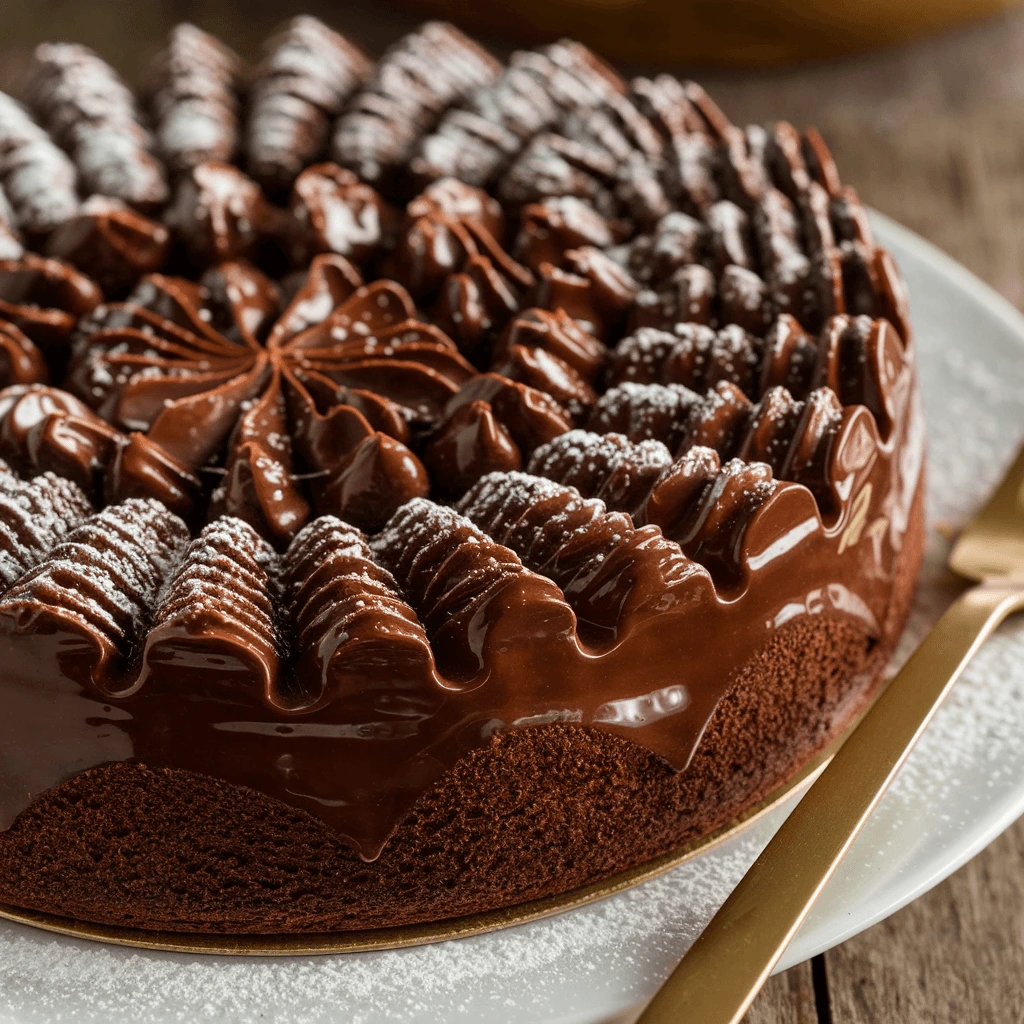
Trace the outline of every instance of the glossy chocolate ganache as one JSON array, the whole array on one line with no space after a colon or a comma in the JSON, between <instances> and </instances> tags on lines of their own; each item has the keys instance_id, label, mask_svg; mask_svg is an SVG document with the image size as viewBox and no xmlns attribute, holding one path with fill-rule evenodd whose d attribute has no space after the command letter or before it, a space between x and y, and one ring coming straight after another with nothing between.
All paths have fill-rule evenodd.
<instances>
[{"instance_id":1,"label":"glossy chocolate ganache","mask_svg":"<svg viewBox=\"0 0 1024 1024\"><path fill-rule=\"evenodd\" d=\"M73 43L40 46L19 101L0 95L0 617L0 827L7 828L40 794L90 768L122 761L195 772L250 788L322 820L370 861L421 797L465 756L505 733L556 724L594 728L633 741L684 770L736 673L793 623L819 615L854 624L870 647L889 640L901 614L892 599L922 474L923 432L903 283L815 130L733 126L697 85L665 77L625 81L575 42L514 54L505 67L449 25L427 23L374 61L313 18L296 18L269 42L256 70L194 26L176 28L138 97L97 54Z\"/></svg>"}]
</instances>

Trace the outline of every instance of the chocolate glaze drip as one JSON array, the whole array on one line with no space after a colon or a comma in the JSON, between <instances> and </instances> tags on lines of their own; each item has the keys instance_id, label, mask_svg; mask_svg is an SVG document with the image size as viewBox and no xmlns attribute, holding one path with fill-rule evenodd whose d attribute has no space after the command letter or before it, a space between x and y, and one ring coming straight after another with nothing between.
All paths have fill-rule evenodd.
<instances>
[{"instance_id":1,"label":"chocolate glaze drip","mask_svg":"<svg viewBox=\"0 0 1024 1024\"><path fill-rule=\"evenodd\" d=\"M300 16L292 19L281 33L265 44L266 57L256 72L250 96L250 109L246 132L247 169L257 181L271 193L280 193L289 187L304 167L320 157L327 141L331 120L339 114L345 102L370 71L370 62L357 47L312 16Z\"/></svg>"},{"instance_id":2,"label":"chocolate glaze drip","mask_svg":"<svg viewBox=\"0 0 1024 1024\"><path fill-rule=\"evenodd\" d=\"M477 88L491 83L500 71L500 66L488 53L448 23L427 22L388 49L362 91L357 94L335 126L332 148L334 160L358 174L361 179L386 190L402 186L399 180L422 134L432 128L444 110Z\"/></svg>"},{"instance_id":3,"label":"chocolate glaze drip","mask_svg":"<svg viewBox=\"0 0 1024 1024\"><path fill-rule=\"evenodd\" d=\"M537 452L532 469L555 473L559 461L573 470L576 488L522 473L492 473L473 487L458 507L473 522L421 499L402 508L370 546L347 523L317 519L274 570L274 557L239 526L219 524L215 532L228 541L202 545L164 575L175 582L164 593L184 595L193 580L220 579L221 570L246 583L229 594L215 629L183 624L185 600L167 598L176 615L153 614L144 667L103 684L105 694L125 691L108 713L95 706L95 720L133 756L208 772L270 792L324 817L371 858L420 791L491 730L553 720L589 722L630 735L683 765L727 680L720 647L696 655L685 636L730 634L729 662L761 644L772 623L820 606L855 617L875 636L889 596L885 573L899 548L899 516L917 486L890 456L917 415L905 386L895 433L883 442L867 409L848 406L826 452L833 494L839 493L839 514L823 521L807 488L775 480L768 465L737 460L723 466L716 453L697 447L675 463L660 444L580 438L602 449L601 471L587 471L594 459L574 456L570 437ZM21 633L0 604L0 637L17 679L40 661L41 639ZM288 635L300 637L293 650L308 658L330 650L332 671L290 669ZM335 689L330 682L349 662L344 646L313 640L327 636L361 645L357 671ZM88 764L112 756L87 725L81 736ZM650 671L641 694L635 692L635 653L641 648ZM796 469L816 463L805 454L813 445L793 442ZM835 550L861 544L858 557L836 561ZM553 671L561 683L554 699L542 684ZM272 632L262 596L279 610ZM233 651L238 671L224 672L225 654ZM405 639L385 658L395 628ZM122 664L128 656L121 633L115 646ZM34 660L17 660L28 642ZM635 508L635 521L612 505ZM223 558L245 561L239 573ZM238 636L262 638L239 647ZM611 503L583 496L595 490ZM276 682L266 687L276 657ZM194 699L181 701L183 683Z\"/></svg>"},{"instance_id":4,"label":"chocolate glaze drip","mask_svg":"<svg viewBox=\"0 0 1024 1024\"><path fill-rule=\"evenodd\" d=\"M296 537L285 558L279 580L292 627L297 660L296 675L300 687L320 681L319 689L311 692L296 687L290 700L309 709L348 703L355 713L366 712L360 701L368 697L374 713L396 724L409 717L418 718L437 705L441 693L433 674L433 654L422 623L406 600L390 572L376 561L364 534L336 517L325 516L313 522ZM391 688L388 677L379 672L382 661L394 667L399 686Z\"/></svg>"},{"instance_id":5,"label":"chocolate glaze drip","mask_svg":"<svg viewBox=\"0 0 1024 1024\"><path fill-rule=\"evenodd\" d=\"M574 488L584 497L601 499L610 508L629 512L635 523L657 525L665 536L678 543L687 556L707 567L718 585L727 587L741 568L737 554L742 547L743 535L754 514L778 489L769 465L735 458L724 464L715 450L695 445L674 462L666 446L650 439L635 444L619 433L602 435L575 430L537 452L531 464L531 471Z\"/></svg>"},{"instance_id":6,"label":"chocolate glaze drip","mask_svg":"<svg viewBox=\"0 0 1024 1024\"><path fill-rule=\"evenodd\" d=\"M36 567L23 576L0 598L0 618L23 630L30 628L45 634L59 632L68 637L60 652L61 667L73 679L112 696L124 688L122 681L132 649L138 644L151 608L172 565L181 556L189 539L186 526L158 502L132 500L93 515L67 534Z\"/></svg>"},{"instance_id":7,"label":"chocolate glaze drip","mask_svg":"<svg viewBox=\"0 0 1024 1024\"><path fill-rule=\"evenodd\" d=\"M155 128L156 148L171 172L180 172L209 161L229 162L237 152L239 139L239 108L238 91L241 63L239 57L217 39L191 24L181 23L170 32L166 48L155 58L146 90Z\"/></svg>"},{"instance_id":8,"label":"chocolate glaze drip","mask_svg":"<svg viewBox=\"0 0 1024 1024\"><path fill-rule=\"evenodd\" d=\"M143 663L146 667L135 687L147 685L146 671L165 664L173 664L192 644L204 649L220 648L227 671L210 681L209 695L232 685L232 675L247 671L253 674L258 687L254 695L263 694L267 700L277 700L278 670L285 652L275 619L277 558L273 550L247 523L225 516L206 526L186 550L163 590L146 641Z\"/></svg>"},{"instance_id":9,"label":"chocolate glaze drip","mask_svg":"<svg viewBox=\"0 0 1024 1024\"><path fill-rule=\"evenodd\" d=\"M510 545L529 566L556 583L576 615L580 639L598 651L611 647L628 630L632 619L643 618L656 602L674 603L673 589L686 587L701 570L655 528L636 528L626 514L606 511L603 501L583 499L577 490L522 473L485 476L458 504L461 511L492 535Z\"/></svg>"},{"instance_id":10,"label":"chocolate glaze drip","mask_svg":"<svg viewBox=\"0 0 1024 1024\"><path fill-rule=\"evenodd\" d=\"M166 201L168 190L163 168L152 154L153 139L139 121L134 96L114 70L93 51L76 43L45 43L37 47L24 89L30 108L57 143L71 155L85 191L117 198L146 211Z\"/></svg>"},{"instance_id":11,"label":"chocolate glaze drip","mask_svg":"<svg viewBox=\"0 0 1024 1024\"><path fill-rule=\"evenodd\" d=\"M486 609L523 607L549 600L560 602L560 595L551 580L533 574L524 567L516 553L492 539L452 509L417 498L400 509L373 543L375 553L394 575L413 604L439 657L439 667L451 686L473 681L486 671L486 660L474 637L478 617Z\"/></svg>"}]
</instances>

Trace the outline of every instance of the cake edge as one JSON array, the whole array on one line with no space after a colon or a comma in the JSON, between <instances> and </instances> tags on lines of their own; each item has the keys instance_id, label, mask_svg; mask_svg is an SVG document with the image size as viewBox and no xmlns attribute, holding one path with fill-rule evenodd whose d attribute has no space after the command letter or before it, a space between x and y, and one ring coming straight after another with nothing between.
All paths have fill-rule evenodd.
<instances>
[{"instance_id":1,"label":"cake edge","mask_svg":"<svg viewBox=\"0 0 1024 1024\"><path fill-rule=\"evenodd\" d=\"M680 774L638 744L592 728L549 725L501 735L463 759L420 799L376 862L365 863L319 820L254 791L188 772L119 762L78 775L39 797L0 838L0 902L16 907L104 925L185 933L276 934L350 931L428 923L504 908L561 894L609 877L720 830L787 782L848 728L876 694L910 610L925 542L923 477L918 486L882 638L872 649L851 619L829 614L804 617L780 629L774 640L742 668L712 719L690 766Z\"/></svg>"}]
</instances>

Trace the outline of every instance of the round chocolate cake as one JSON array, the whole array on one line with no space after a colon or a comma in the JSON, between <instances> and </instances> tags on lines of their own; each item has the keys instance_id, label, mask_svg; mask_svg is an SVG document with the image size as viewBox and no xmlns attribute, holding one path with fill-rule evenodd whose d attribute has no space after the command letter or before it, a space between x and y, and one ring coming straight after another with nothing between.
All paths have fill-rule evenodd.
<instances>
[{"instance_id":1,"label":"round chocolate cake","mask_svg":"<svg viewBox=\"0 0 1024 1024\"><path fill-rule=\"evenodd\" d=\"M922 549L923 432L904 286L817 131L733 126L698 85L666 76L625 81L581 45L565 41L498 61L450 25L428 22L374 60L314 18L289 22L250 71L228 47L190 24L175 28L138 95L94 51L66 42L39 46L19 97L0 96L0 904L98 923L190 932L283 933L364 929L457 917L563 892L644 862L722 827L796 774L852 721L874 694L907 614Z\"/></svg>"}]
</instances>

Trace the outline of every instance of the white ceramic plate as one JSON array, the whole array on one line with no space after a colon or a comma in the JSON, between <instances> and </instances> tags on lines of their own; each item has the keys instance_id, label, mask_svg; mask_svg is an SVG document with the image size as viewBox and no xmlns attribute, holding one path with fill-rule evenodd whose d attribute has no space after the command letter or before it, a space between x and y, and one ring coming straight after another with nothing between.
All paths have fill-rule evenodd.
<instances>
[{"instance_id":1,"label":"white ceramic plate","mask_svg":"<svg viewBox=\"0 0 1024 1024\"><path fill-rule=\"evenodd\" d=\"M263 1021L446 1024L592 1024L629 1019L678 959L788 812L781 807L727 842L664 876L587 908L489 935L405 950L299 958L243 959L145 952L61 937L0 920L0 1020L7 1024L66 1021L135 1024ZM1010 624L981 652L922 741L785 958L784 968L831 947L885 917L948 876L1024 812L1024 626ZM929 430L930 538L925 577L905 646L910 649L957 591L942 569L951 528L969 517L1004 470L1024 434L1024 320L1009 304L940 252L896 224L876 216L877 234L894 252L910 287Z\"/></svg>"}]
</instances>

